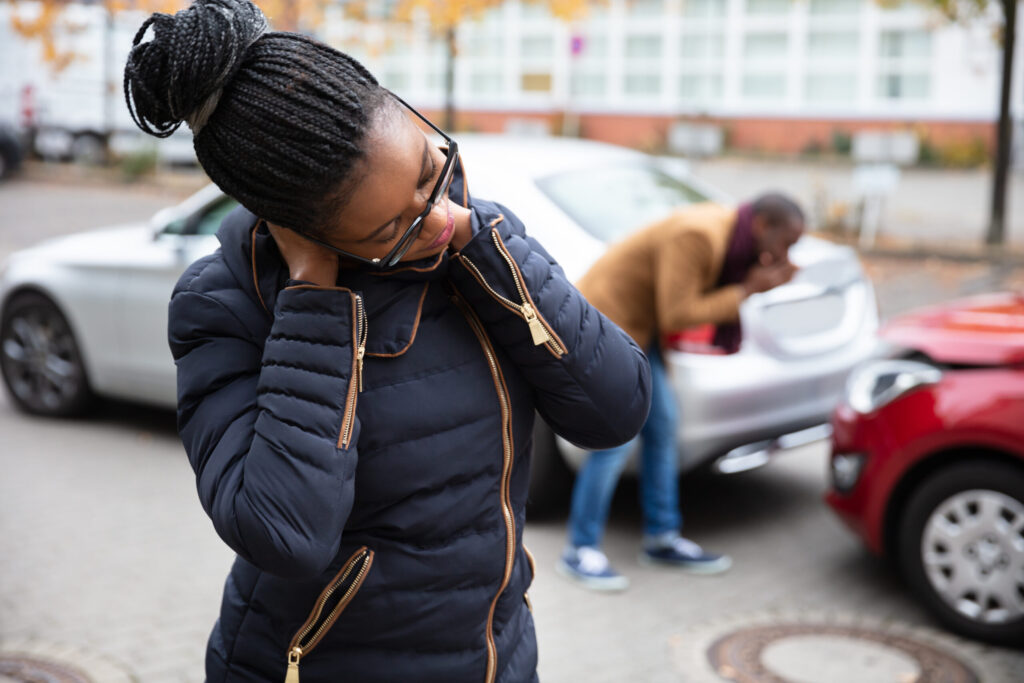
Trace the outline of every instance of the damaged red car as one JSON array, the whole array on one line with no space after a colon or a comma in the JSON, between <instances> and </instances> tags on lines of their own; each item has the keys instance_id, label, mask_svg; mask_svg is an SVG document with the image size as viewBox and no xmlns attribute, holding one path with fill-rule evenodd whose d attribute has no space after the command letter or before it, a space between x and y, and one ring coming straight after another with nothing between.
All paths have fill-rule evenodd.
<instances>
[{"instance_id":1,"label":"damaged red car","mask_svg":"<svg viewBox=\"0 0 1024 683\"><path fill-rule=\"evenodd\" d=\"M1011 646L1024 646L1024 297L1017 294L995 294L963 300L901 316L886 324L879 334L891 349L886 358L870 362L855 371L848 382L845 398L834 414L831 488L825 499L835 512L876 553L892 559L925 605L950 629L968 637Z\"/></svg>"}]
</instances>

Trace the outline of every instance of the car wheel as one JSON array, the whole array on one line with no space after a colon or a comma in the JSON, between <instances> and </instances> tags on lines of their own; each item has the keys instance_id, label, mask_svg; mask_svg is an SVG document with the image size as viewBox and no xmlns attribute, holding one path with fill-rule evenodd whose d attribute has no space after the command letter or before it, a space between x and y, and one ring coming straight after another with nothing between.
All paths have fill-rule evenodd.
<instances>
[{"instance_id":1,"label":"car wheel","mask_svg":"<svg viewBox=\"0 0 1024 683\"><path fill-rule=\"evenodd\" d=\"M554 433L539 415L535 419L533 434L534 449L531 463L527 512L533 518L552 516L567 506L570 495L573 476L557 447Z\"/></svg>"},{"instance_id":2,"label":"car wheel","mask_svg":"<svg viewBox=\"0 0 1024 683\"><path fill-rule=\"evenodd\" d=\"M106 146L103 139L98 135L90 133L83 133L75 137L72 142L70 151L72 160L78 163L86 165L101 165L105 163L107 154Z\"/></svg>"},{"instance_id":3,"label":"car wheel","mask_svg":"<svg viewBox=\"0 0 1024 683\"><path fill-rule=\"evenodd\" d=\"M927 606L950 629L968 637L1000 644L1018 645L1024 641L1024 468L985 460L954 465L937 472L918 486L909 499L901 521L899 553L900 564L909 582Z\"/></svg>"},{"instance_id":4,"label":"car wheel","mask_svg":"<svg viewBox=\"0 0 1024 683\"><path fill-rule=\"evenodd\" d=\"M7 388L17 405L26 412L47 416L67 416L79 414L89 405L91 395L79 347L65 317L50 299L38 293L23 293L14 297L5 308L0 326L0 370Z\"/></svg>"}]
</instances>

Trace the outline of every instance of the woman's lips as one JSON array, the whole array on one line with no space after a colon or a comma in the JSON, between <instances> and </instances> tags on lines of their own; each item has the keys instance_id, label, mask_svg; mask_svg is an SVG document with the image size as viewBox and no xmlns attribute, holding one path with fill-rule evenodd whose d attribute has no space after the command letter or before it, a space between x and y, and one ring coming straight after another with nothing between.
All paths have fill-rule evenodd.
<instances>
[{"instance_id":1,"label":"woman's lips","mask_svg":"<svg viewBox=\"0 0 1024 683\"><path fill-rule=\"evenodd\" d=\"M454 216L451 209L450 200L446 200L447 215L446 226L437 237L427 248L431 249L445 245L451 238L454 231Z\"/></svg>"}]
</instances>

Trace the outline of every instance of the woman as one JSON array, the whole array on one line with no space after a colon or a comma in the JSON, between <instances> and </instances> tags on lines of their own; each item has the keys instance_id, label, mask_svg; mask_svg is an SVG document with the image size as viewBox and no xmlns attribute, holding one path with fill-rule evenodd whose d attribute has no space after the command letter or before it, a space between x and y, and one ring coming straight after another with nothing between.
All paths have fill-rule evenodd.
<instances>
[{"instance_id":1,"label":"woman","mask_svg":"<svg viewBox=\"0 0 1024 683\"><path fill-rule=\"evenodd\" d=\"M218 533L238 555L225 587L221 616L208 642L208 680L297 681L300 666L305 681L535 681L536 643L526 592L534 574L521 540L535 410L560 434L586 448L605 448L629 440L642 425L649 404L649 367L637 345L584 300L511 212L497 204L469 198L454 140L442 149L430 145L403 105L353 59L301 35L268 32L261 11L245 0L201 0L174 16L155 14L139 29L125 72L126 99L141 129L166 137L185 119L193 130L198 159L214 182L243 205L223 220L218 251L188 267L171 296L169 338L178 369L180 433L197 478L199 496Z\"/></svg>"}]
</instances>

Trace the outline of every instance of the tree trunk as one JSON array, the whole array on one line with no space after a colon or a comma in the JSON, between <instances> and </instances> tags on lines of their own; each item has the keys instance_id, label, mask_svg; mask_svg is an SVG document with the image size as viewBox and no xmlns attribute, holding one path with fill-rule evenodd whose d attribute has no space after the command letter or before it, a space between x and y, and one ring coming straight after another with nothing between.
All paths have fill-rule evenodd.
<instances>
[{"instance_id":1,"label":"tree trunk","mask_svg":"<svg viewBox=\"0 0 1024 683\"><path fill-rule=\"evenodd\" d=\"M986 240L989 245L1001 245L1004 241L1008 174L1012 143L1012 120L1010 110L1010 98L1012 83L1013 60L1015 47L1016 15L1017 0L1002 0L1005 20L1003 42L1003 61L999 117L997 125L997 145L993 184L991 214Z\"/></svg>"},{"instance_id":2,"label":"tree trunk","mask_svg":"<svg viewBox=\"0 0 1024 683\"><path fill-rule=\"evenodd\" d=\"M447 50L447 56L445 76L445 104L444 129L451 134L455 131L455 78L456 38L455 26L447 28L445 38Z\"/></svg>"}]
</instances>

